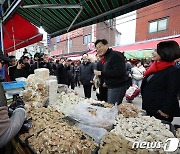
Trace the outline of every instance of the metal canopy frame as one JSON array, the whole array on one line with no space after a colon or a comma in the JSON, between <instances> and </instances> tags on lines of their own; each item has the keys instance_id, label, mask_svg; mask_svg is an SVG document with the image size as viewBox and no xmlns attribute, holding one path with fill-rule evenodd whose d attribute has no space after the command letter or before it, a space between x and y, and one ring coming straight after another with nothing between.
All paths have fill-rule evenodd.
<instances>
[{"instance_id":1,"label":"metal canopy frame","mask_svg":"<svg viewBox=\"0 0 180 154\"><path fill-rule=\"evenodd\" d=\"M54 37L62 34L75 29L93 24L114 18L118 16L135 10L152 4L163 0L107 0L70 0L72 1L66 0L10 0L5 0L8 1L13 1L12 6L8 7L8 12L4 13L2 20L4 24L11 14L15 12L25 18L38 27L40 26L39 17L40 15L42 18L42 22L44 30L52 37Z\"/></svg>"}]
</instances>

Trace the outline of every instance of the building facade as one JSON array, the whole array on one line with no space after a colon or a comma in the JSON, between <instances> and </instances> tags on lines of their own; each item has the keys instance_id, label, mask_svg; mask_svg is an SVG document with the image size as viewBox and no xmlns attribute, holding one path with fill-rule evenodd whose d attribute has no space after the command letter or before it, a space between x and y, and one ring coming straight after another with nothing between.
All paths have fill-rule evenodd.
<instances>
[{"instance_id":1,"label":"building facade","mask_svg":"<svg viewBox=\"0 0 180 154\"><path fill-rule=\"evenodd\" d=\"M114 19L113 19L111 20L110 20L89 26L84 27L77 29L65 34L52 38L51 39L50 48L52 55L70 54L72 53L84 51L90 51L94 50L94 42L98 39L107 39L109 43L110 46L114 46L118 44L118 41L120 41L120 33L116 30L115 26L116 24Z\"/></svg>"},{"instance_id":2,"label":"building facade","mask_svg":"<svg viewBox=\"0 0 180 154\"><path fill-rule=\"evenodd\" d=\"M136 42L155 39L165 37L174 36L180 34L180 9L180 0L164 0L162 1L161 1L152 5L145 7L141 9L137 10L136 30Z\"/></svg>"}]
</instances>

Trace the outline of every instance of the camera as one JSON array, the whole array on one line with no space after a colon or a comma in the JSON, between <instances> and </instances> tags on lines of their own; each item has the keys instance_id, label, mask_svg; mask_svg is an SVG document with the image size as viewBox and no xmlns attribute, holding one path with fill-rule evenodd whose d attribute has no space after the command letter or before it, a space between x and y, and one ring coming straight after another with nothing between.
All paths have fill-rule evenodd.
<instances>
[{"instance_id":1,"label":"camera","mask_svg":"<svg viewBox=\"0 0 180 154\"><path fill-rule=\"evenodd\" d=\"M20 58L18 62L20 63L18 64L24 64L23 59L24 58Z\"/></svg>"},{"instance_id":2,"label":"camera","mask_svg":"<svg viewBox=\"0 0 180 154\"><path fill-rule=\"evenodd\" d=\"M43 59L44 53L40 52L41 53L36 52L34 56L34 60L37 61L43 61Z\"/></svg>"}]
</instances>

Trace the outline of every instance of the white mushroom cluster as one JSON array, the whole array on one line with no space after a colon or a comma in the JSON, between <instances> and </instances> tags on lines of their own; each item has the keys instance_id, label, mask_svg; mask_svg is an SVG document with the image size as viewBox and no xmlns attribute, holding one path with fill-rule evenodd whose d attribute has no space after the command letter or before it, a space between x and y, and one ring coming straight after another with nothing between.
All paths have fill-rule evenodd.
<instances>
[{"instance_id":1,"label":"white mushroom cluster","mask_svg":"<svg viewBox=\"0 0 180 154\"><path fill-rule=\"evenodd\" d=\"M118 116L116 119L116 123L114 129L110 131L113 132L116 134L122 135L123 136L128 140L133 142L137 141L142 142L142 141L153 142L157 142L157 141L165 143L163 142L165 142L167 138L174 137L173 133L170 130L170 126L166 124L164 124L159 120L153 117L145 116L140 116L135 118L131 117L130 118L126 118L122 115L118 115Z\"/></svg>"},{"instance_id":2,"label":"white mushroom cluster","mask_svg":"<svg viewBox=\"0 0 180 154\"><path fill-rule=\"evenodd\" d=\"M62 112L66 115L69 115L71 113L75 106L76 105L80 102L84 100L84 98L80 97L74 93L73 92L69 93L61 92L58 97L58 100L54 103L50 105L52 106L58 110Z\"/></svg>"}]
</instances>

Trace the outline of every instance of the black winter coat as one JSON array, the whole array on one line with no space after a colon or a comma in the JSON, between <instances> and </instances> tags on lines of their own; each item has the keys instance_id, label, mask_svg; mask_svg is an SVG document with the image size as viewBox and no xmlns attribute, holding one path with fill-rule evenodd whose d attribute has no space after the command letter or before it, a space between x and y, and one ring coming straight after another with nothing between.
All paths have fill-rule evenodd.
<instances>
[{"instance_id":1,"label":"black winter coat","mask_svg":"<svg viewBox=\"0 0 180 154\"><path fill-rule=\"evenodd\" d=\"M171 66L163 70L157 72L150 78L148 82L147 81L148 76L144 78L141 86L142 102L142 108L151 114L156 114L158 110L160 110L165 113L173 117L178 116L180 116L180 110L179 103L177 97L178 93L180 89L180 69L179 69L174 66Z\"/></svg>"},{"instance_id":2,"label":"black winter coat","mask_svg":"<svg viewBox=\"0 0 180 154\"><path fill-rule=\"evenodd\" d=\"M67 86L68 82L68 71L66 66L62 64L59 64L57 67L56 72L58 83L59 84L66 84Z\"/></svg>"},{"instance_id":3,"label":"black winter coat","mask_svg":"<svg viewBox=\"0 0 180 154\"><path fill-rule=\"evenodd\" d=\"M101 61L98 61L96 65L96 69L99 71L102 71L103 69L103 65ZM100 85L101 87L104 83L104 78L101 74L99 77L100 81Z\"/></svg>"},{"instance_id":4,"label":"black winter coat","mask_svg":"<svg viewBox=\"0 0 180 154\"><path fill-rule=\"evenodd\" d=\"M125 58L123 54L117 51L113 51L112 49L108 49L104 56L105 56L105 62L103 66L102 75L104 78L106 84L108 88L116 88L124 86L127 84L126 68L125 63Z\"/></svg>"},{"instance_id":5,"label":"black winter coat","mask_svg":"<svg viewBox=\"0 0 180 154\"><path fill-rule=\"evenodd\" d=\"M94 64L90 62L85 63L83 62L79 67L80 69L79 70L80 80L83 85L91 85L90 81L92 81L94 76Z\"/></svg>"}]
</instances>

